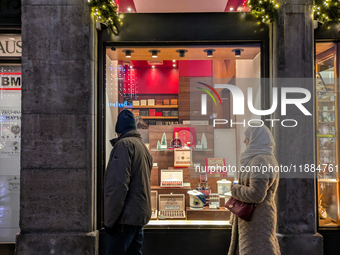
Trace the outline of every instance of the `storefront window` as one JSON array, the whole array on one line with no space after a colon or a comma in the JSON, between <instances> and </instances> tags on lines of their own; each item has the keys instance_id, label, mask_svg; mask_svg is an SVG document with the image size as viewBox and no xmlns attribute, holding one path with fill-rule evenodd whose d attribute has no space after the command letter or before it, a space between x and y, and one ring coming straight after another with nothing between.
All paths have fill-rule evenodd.
<instances>
[{"instance_id":1,"label":"storefront window","mask_svg":"<svg viewBox=\"0 0 340 255\"><path fill-rule=\"evenodd\" d=\"M339 174L337 169L339 164L338 148L339 144L338 139L338 77L336 53L337 53L337 45L334 43L316 43L316 91L317 143L316 145L318 165L322 166L326 171L318 171L318 198L319 226L324 227L336 227L340 224L339 211Z\"/></svg>"},{"instance_id":2,"label":"storefront window","mask_svg":"<svg viewBox=\"0 0 340 255\"><path fill-rule=\"evenodd\" d=\"M20 34L1 34L0 37L0 126L0 243L6 243L15 242L16 235L19 231L19 211L20 189L20 167L21 121L21 87L22 83L21 76L21 65L22 43ZM18 63L16 64L5 64L7 63Z\"/></svg>"},{"instance_id":3,"label":"storefront window","mask_svg":"<svg viewBox=\"0 0 340 255\"><path fill-rule=\"evenodd\" d=\"M226 201L230 196L230 187L236 176L231 172L200 171L208 166L220 167L239 166L240 155L244 148L244 132L249 120L258 120L261 116L255 116L246 108L243 116L234 115L233 95L227 87L220 84L235 86L247 96L247 88L251 83L253 104L256 109L261 109L261 62L260 47L257 45L211 46L195 47L116 47L114 51L107 47L106 56L106 163L112 147L108 141L116 136L114 129L118 113L123 109L130 109L136 117L138 129L153 158L154 164L151 180L153 216L148 226L173 224L188 225L227 225L231 213L224 206ZM205 196L206 202L198 198L198 194ZM169 200L177 206L169 206Z\"/></svg>"}]
</instances>

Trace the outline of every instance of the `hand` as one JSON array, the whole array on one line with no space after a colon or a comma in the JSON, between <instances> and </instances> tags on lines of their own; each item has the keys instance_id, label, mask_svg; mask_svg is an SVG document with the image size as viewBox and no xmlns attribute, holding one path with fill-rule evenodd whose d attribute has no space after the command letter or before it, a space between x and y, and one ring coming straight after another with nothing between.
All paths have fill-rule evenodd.
<instances>
[{"instance_id":1,"label":"hand","mask_svg":"<svg viewBox=\"0 0 340 255\"><path fill-rule=\"evenodd\" d=\"M115 225L112 227L108 227L104 225L105 231L106 233L112 236L115 235L117 229L117 225Z\"/></svg>"}]
</instances>

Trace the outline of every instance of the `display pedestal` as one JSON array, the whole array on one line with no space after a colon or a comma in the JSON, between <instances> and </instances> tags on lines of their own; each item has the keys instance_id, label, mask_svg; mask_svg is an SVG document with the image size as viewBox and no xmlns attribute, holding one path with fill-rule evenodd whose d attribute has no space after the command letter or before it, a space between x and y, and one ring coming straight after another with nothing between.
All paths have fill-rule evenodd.
<instances>
[{"instance_id":1,"label":"display pedestal","mask_svg":"<svg viewBox=\"0 0 340 255\"><path fill-rule=\"evenodd\" d=\"M191 207L187 207L187 220L221 220L226 221L230 219L230 215L231 213L230 211L225 209L224 206L217 209L209 209L208 207L204 207L203 210L191 209L189 208Z\"/></svg>"}]
</instances>

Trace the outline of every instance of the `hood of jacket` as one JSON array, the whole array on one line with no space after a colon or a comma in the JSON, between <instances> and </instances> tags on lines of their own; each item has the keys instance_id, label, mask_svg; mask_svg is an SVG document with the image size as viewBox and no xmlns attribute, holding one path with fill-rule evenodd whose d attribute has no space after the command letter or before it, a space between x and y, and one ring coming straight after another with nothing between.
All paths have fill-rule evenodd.
<instances>
[{"instance_id":1,"label":"hood of jacket","mask_svg":"<svg viewBox=\"0 0 340 255\"><path fill-rule=\"evenodd\" d=\"M136 137L142 139L141 136L141 134L136 130L131 130L127 132L122 134L117 138L115 138L111 140L110 141L111 145L114 147L116 143L122 139L129 137Z\"/></svg>"}]
</instances>

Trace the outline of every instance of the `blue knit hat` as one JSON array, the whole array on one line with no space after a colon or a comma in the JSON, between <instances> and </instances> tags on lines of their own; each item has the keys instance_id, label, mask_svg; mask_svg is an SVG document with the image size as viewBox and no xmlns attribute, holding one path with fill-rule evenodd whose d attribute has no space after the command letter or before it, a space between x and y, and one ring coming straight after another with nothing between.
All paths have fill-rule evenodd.
<instances>
[{"instance_id":1,"label":"blue knit hat","mask_svg":"<svg viewBox=\"0 0 340 255\"><path fill-rule=\"evenodd\" d=\"M121 134L131 130L135 130L137 129L134 114L130 111L125 109L119 113L116 124L115 129L116 133L120 133Z\"/></svg>"}]
</instances>

